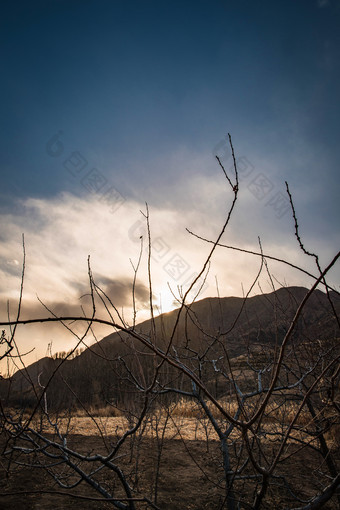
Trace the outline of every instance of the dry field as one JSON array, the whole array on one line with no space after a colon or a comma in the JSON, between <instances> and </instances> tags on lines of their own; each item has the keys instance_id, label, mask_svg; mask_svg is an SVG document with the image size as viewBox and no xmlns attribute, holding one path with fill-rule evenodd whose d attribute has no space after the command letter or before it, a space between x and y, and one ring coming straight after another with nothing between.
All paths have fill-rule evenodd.
<instances>
[{"instance_id":1,"label":"dry field","mask_svg":"<svg viewBox=\"0 0 340 510\"><path fill-rule=\"evenodd\" d=\"M223 487L217 481L223 477L223 472L216 473L216 459L219 455L219 443L211 438L208 445L204 430L195 424L195 419L191 418L168 427L162 445L162 454L159 466L158 505L164 510L181 508L186 509L199 509L218 508L215 503L223 501ZM153 427L149 423L143 436L128 441L120 454L119 464L128 475L130 483L139 494L152 498L155 492L155 477L159 448ZM122 435L128 424L124 418L116 417L95 419L105 433L104 440L99 436L97 426L89 417L77 417L69 426L68 445L81 453L105 452L110 443ZM105 502L76 499L68 496L45 493L0 496L0 510L58 509L63 510L77 508L99 509L114 508ZM53 491L60 490L44 471L19 468L6 479L5 474L5 463L2 467L0 491L4 494L27 490L32 491ZM98 498L98 494L85 484L71 491L75 495ZM107 487L114 489L113 479L103 480ZM137 507L143 509L152 508L144 503ZM179 434L178 426L182 426Z\"/></svg>"},{"instance_id":2,"label":"dry field","mask_svg":"<svg viewBox=\"0 0 340 510\"><path fill-rule=\"evenodd\" d=\"M225 508L224 472L222 468L220 444L216 433L210 424L196 413L195 409L181 404L172 409L171 416L160 413L154 413L135 436L130 437L119 452L116 462L126 475L137 497L146 496L152 500L157 492L157 505L161 510L192 509L200 510L209 509L216 510ZM85 508L91 510L113 508L109 503L98 500L98 494L84 482L73 489L66 495L45 470L12 465L9 476L5 476L8 460L1 459L0 510L67 509ZM91 410L92 417L79 413L71 419L59 418L58 425L60 431L67 436L67 443L70 448L84 454L106 453L133 423L123 416L105 416L106 410ZM291 460L280 467L280 474L285 475L300 489L306 498L310 497L310 490L317 490L317 468L319 464L311 450L300 450ZM267 502L261 508L270 510L290 507L289 500L283 502L281 489L273 487ZM113 474L104 470L97 477L105 487L116 495L121 494ZM272 433L264 447L270 452L277 438L272 434L280 430L276 423L278 416L273 416L265 427ZM53 427L45 422L43 429L46 437L53 437ZM338 444L335 436L332 441L332 447L339 461ZM138 510L152 509L144 502L139 502L135 504ZM337 504L333 501L322 508L336 510ZM77 480L63 466L68 481ZM238 433L234 432L232 438L238 441ZM246 487L236 486L241 491L247 491ZM18 462L27 461L22 454ZM299 506L296 501L293 506Z\"/></svg>"}]
</instances>

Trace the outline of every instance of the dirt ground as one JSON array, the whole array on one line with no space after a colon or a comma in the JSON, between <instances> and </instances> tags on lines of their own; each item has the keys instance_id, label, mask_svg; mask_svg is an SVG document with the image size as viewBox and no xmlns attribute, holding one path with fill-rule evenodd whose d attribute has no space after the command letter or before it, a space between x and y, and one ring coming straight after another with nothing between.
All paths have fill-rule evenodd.
<instances>
[{"instance_id":1,"label":"dirt ground","mask_svg":"<svg viewBox=\"0 0 340 510\"><path fill-rule=\"evenodd\" d=\"M214 482L222 475L222 471L217 477L215 460L218 453L218 446L217 442L209 447L208 453L206 444L201 441L192 441L189 446L180 440L165 440L163 447L158 489L159 498L156 505L165 510L178 508L187 509L199 509L218 508L223 500L223 488L214 487L214 483L207 483L207 476ZM0 510L15 510L52 509L65 510L78 508L97 509L113 508L113 506L103 502L77 499L66 496L47 493L25 494L25 491L60 490L45 471L27 468L15 468L7 479L3 463L1 467L0 496ZM149 482L155 478L158 449L153 439L143 439L139 449L139 458L130 459L130 452L126 452L126 458L122 459L120 465L124 466L130 480L139 493L151 498L155 491L154 483ZM73 436L71 439L73 448L81 449L86 441L86 450L98 451L98 437L91 436ZM98 498L99 494L84 483L71 492L74 494ZM144 503L137 503L138 508L152 508ZM203 466L204 471L194 463L190 456L194 459L199 459L199 466ZM23 494L5 495L14 492L23 492ZM112 485L112 481L106 480L107 486Z\"/></svg>"},{"instance_id":2,"label":"dirt ground","mask_svg":"<svg viewBox=\"0 0 340 510\"><path fill-rule=\"evenodd\" d=\"M181 437L173 426L169 428L162 442L149 428L140 438L128 439L115 462L122 469L137 497L146 497L153 501L157 491L157 507L163 510L212 510L225 509L224 473L222 468L220 444L209 430L210 441L206 441L204 429L194 425L198 420L187 420L181 424ZM7 477L8 458L0 457L0 510L52 510L87 509L91 510L114 508L114 505L99 500L100 495L84 481L68 492L59 487L46 470L32 467L12 465ZM95 425L90 419L78 419L68 438L69 448L84 454L105 453L105 444L95 429ZM287 466L286 474L292 479L292 468L302 487L310 482L313 469L313 458L306 457L306 451L294 457L294 464ZM113 445L126 427L125 422L101 420L100 426L105 429L105 441L108 448ZM108 491L118 497L122 492L116 476L112 471L103 470L95 476ZM281 489L272 492L270 500L260 508L268 510L290 507L289 502L283 503ZM73 470L71 475L63 465L62 468L54 467L65 480L76 482ZM140 501L135 503L138 510L147 510L153 507L145 502ZM322 508L335 510L337 506L334 500ZM22 463L28 462L22 454L17 460ZM159 465L158 486L154 484ZM296 501L294 506L301 506ZM57 491L65 493L57 495ZM91 496L97 500L91 501ZM161 447L161 455L158 464Z\"/></svg>"}]
</instances>

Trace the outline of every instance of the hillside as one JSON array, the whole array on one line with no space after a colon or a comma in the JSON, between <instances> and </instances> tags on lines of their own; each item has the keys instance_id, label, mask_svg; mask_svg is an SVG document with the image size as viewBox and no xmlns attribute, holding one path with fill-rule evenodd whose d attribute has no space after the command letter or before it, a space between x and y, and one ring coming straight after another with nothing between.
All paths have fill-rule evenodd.
<instances>
[{"instance_id":1,"label":"hillside","mask_svg":"<svg viewBox=\"0 0 340 510\"><path fill-rule=\"evenodd\" d=\"M182 360L196 374L204 372L205 381L212 386L218 395L225 393L225 383L213 368L213 360L219 360L220 366L224 364L227 355L233 366L239 366L246 359L256 364L270 362L274 355L274 351L281 343L299 304L307 292L306 288L290 287L246 299L233 297L219 298L207 298L194 303L180 315L177 327L173 333L179 310L155 317L155 334L152 340L156 346L165 351L173 334L169 356L174 360ZM106 337L71 360L66 360L57 371L49 385L47 392L49 405L56 408L89 404L98 406L111 402L119 403L135 398L136 386L151 383L155 363L160 361L148 348L126 333L115 332ZM292 340L296 349L306 345L311 346L317 341L331 342L340 335L326 294L318 290L311 296L297 325ZM32 405L62 360L43 359L14 374L11 381L2 381L1 390L3 399L9 394L13 402L21 405ZM175 368L164 365L159 375L159 385L164 387L168 384L185 389L190 387ZM149 320L135 326L136 331L147 339L151 338L152 324ZM336 293L331 293L335 309L340 312L340 299ZM204 366L198 361L204 356Z\"/></svg>"}]
</instances>

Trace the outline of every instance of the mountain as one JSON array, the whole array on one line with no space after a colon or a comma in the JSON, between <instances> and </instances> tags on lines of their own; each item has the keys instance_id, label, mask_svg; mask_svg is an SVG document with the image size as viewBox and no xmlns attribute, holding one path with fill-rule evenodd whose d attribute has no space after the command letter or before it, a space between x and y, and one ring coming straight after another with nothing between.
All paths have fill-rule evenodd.
<instances>
[{"instance_id":1,"label":"mountain","mask_svg":"<svg viewBox=\"0 0 340 510\"><path fill-rule=\"evenodd\" d=\"M178 309L155 318L153 323L149 320L137 325L135 329L147 342L151 339L157 347L165 352L168 348L169 339L174 336L168 353L172 360L183 363L206 381L217 394L225 392L225 380L220 376L221 368L230 364L235 367L244 367L251 362L255 366L271 363L275 350L280 346L298 307L308 290L301 287L285 287L273 292L244 299L235 297L217 298L208 298L195 302L178 316ZM44 358L13 375L11 381L1 381L0 389L3 400L9 394L13 405L32 405L48 383L47 398L50 407L61 408L85 404L104 405L108 402L124 403L136 397L136 386L148 384L152 381L155 365L160 361L147 346L135 339L127 332L114 332L93 345L71 360ZM332 307L326 294L317 289L309 299L295 328L290 342L300 357L311 354L313 346L332 342L339 337L338 325L333 311L340 312L340 299L337 293L331 292ZM158 376L159 387L163 387L169 384L182 389L190 389L190 384L175 367L164 364ZM54 372L52 380L48 382Z\"/></svg>"}]
</instances>

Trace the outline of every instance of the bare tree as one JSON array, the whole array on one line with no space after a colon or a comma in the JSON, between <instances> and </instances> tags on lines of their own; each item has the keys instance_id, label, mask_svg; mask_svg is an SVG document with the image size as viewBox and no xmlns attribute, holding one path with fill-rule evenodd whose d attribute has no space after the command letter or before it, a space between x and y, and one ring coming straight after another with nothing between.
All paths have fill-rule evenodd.
<instances>
[{"instance_id":1,"label":"bare tree","mask_svg":"<svg viewBox=\"0 0 340 510\"><path fill-rule=\"evenodd\" d=\"M120 509L162 508L161 475L166 479L163 457L167 438L178 438L187 456L205 481L215 492L209 507L229 510L270 508L315 509L328 505L334 509L340 501L339 454L336 433L339 429L340 407L338 387L340 378L339 317L339 293L326 282L328 273L338 260L340 252L322 269L318 255L306 249L301 239L292 195L287 184L296 238L305 255L314 259L316 266L315 274L284 260L263 253L260 240L258 252L247 252L259 260L258 275L242 299L237 300L232 314L226 316L223 297L214 309L207 310L205 301L188 302L191 291L205 279L216 247L236 250L240 248L222 245L221 239L229 224L238 199L239 181L233 146L228 136L234 164L234 175L230 177L217 157L231 193L231 200L224 224L215 240L207 240L189 230L209 248L205 262L185 293L178 298L178 308L165 325L163 317L155 317L153 307L150 218L148 207L144 215L148 234L148 271L151 320L143 325L136 325L135 286L142 250L134 270L133 295L134 316L132 325L128 325L111 300L96 283L88 263L89 290L92 304L91 315L58 318L51 310L51 317L22 320L20 316L25 267L25 257L17 317L1 325L10 328L10 334L1 333L2 359L20 355L14 339L17 325L44 322L61 322L76 338L75 348L59 357L47 377L34 380L26 369L28 385L33 399L27 409L13 407L14 378L5 380L0 418L4 440L3 455L9 473L18 465L44 470L54 483L52 491L80 498L99 499ZM65 402L83 411L92 422L102 440L102 451L89 451L74 441L71 414L62 409ZM315 281L309 289L277 289L268 264L273 259L308 274ZM183 418L186 412L193 420L196 432L202 431L214 473L212 477L203 456L198 455L185 435ZM119 350L113 342L100 342L80 353L80 348L95 324L111 325L119 341ZM272 283L273 293L260 295L261 317L252 314L250 294L264 270ZM155 467L147 480L141 464L153 433L156 441ZM108 415L119 417L121 421L115 432L108 434L105 425L95 411L104 405ZM83 380L81 393L75 391L76 383L67 371L67 361L73 357L73 376ZM319 323L309 320L321 299L323 310ZM88 324L85 333L79 337L73 330L73 325L80 321ZM97 377L96 383L80 375L84 366ZM97 317L97 302L104 304L108 318ZM94 491L85 496L77 490L85 483ZM270 318L270 328L263 329L263 317ZM191 498L195 508L203 508L193 494ZM176 492L181 493L181 479ZM221 452L216 456L216 444Z\"/></svg>"}]
</instances>

